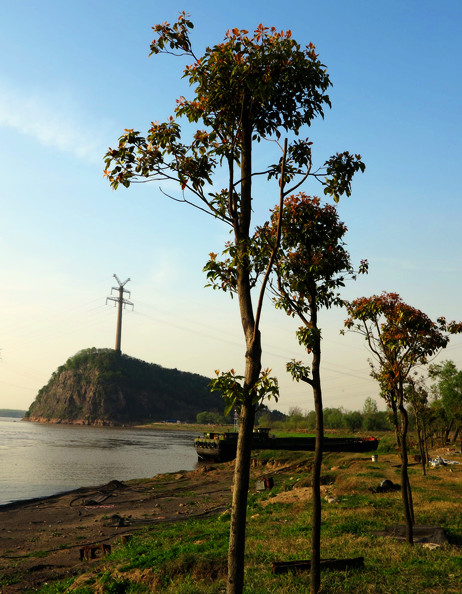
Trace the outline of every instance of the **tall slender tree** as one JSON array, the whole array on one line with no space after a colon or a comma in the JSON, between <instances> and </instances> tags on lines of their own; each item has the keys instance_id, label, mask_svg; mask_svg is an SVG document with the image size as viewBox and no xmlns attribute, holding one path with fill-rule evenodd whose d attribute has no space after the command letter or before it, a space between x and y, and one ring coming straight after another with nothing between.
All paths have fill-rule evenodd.
<instances>
[{"instance_id":1,"label":"tall slender tree","mask_svg":"<svg viewBox=\"0 0 462 594\"><path fill-rule=\"evenodd\" d=\"M276 253L274 271L275 281L271 284L275 297L276 307L284 310L289 316L298 318L302 323L297 332L298 341L311 357L311 368L295 360L288 364L288 370L296 381L304 381L312 388L316 418L314 459L312 473L312 488L313 496L311 546L311 594L317 593L320 587L321 515L321 472L324 432L321 375L321 330L318 320L319 309L342 305L339 291L347 278L355 278L355 273L343 240L347 228L339 219L335 207L327 204L322 205L319 198L299 194L285 199L282 212L279 207L275 208L270 222L260 232L271 247L277 246L278 225L281 221L281 233L280 246ZM367 272L367 263L363 260L359 272Z\"/></svg>"},{"instance_id":2,"label":"tall slender tree","mask_svg":"<svg viewBox=\"0 0 462 594\"><path fill-rule=\"evenodd\" d=\"M151 46L151 54L166 53L185 56L193 62L185 68L184 75L192 87L193 99L178 98L175 115L165 122L153 122L146 136L128 128L120 138L117 148L107 150L105 172L113 188L151 180L177 181L178 193L169 197L194 206L212 215L230 227L232 236L222 261L213 253L205 268L211 285L236 294L245 341L245 362L243 375L239 376L233 371L218 375L214 386L223 390L229 405L239 408L240 422L234 480L228 563L228 593L242 592L244 579L245 528L251 445L256 403L266 394L277 394L277 388L266 371L262 373L260 323L264 292L272 264L272 258L263 266L259 257L254 257L254 231L252 225L253 180L257 174L277 182L279 201L310 177L314 177L324 185L324 192L338 200L342 194L349 195L352 175L364 167L359 156L344 152L333 155L318 168L312 168L311 141L295 138L304 126L309 126L314 118L323 115L330 102L327 92L330 82L325 66L319 60L313 44L302 47L292 38L290 31L279 31L259 25L252 35L246 30L233 29L227 32L222 42L209 48L199 57L194 53L190 36L193 24L184 12L174 24L164 23L153 27L156 37ZM274 163L269 162L262 170L255 170L252 157L253 143L271 139L279 154ZM195 123L205 127L192 133L192 141L183 140ZM214 181L225 175L227 180L226 188L216 189ZM282 133L290 134L293 140L278 144ZM259 278L262 278L255 300L253 294ZM270 184L265 193L271 194Z\"/></svg>"},{"instance_id":3,"label":"tall slender tree","mask_svg":"<svg viewBox=\"0 0 462 594\"><path fill-rule=\"evenodd\" d=\"M462 324L454 322L449 323L441 316L435 323L423 312L406 304L397 293L384 293L380 295L359 298L347 304L348 318L344 323L347 328L358 333L364 337L373 356L370 360L371 374L379 383L381 392L393 414L397 444L401 458L401 489L406 525L406 539L409 544L413 544L414 513L411 487L408 474L407 436L408 430L408 414L406 408L406 390L412 378L411 373L416 368L427 364L429 360L449 343L450 334L462 332Z\"/></svg>"}]
</instances>

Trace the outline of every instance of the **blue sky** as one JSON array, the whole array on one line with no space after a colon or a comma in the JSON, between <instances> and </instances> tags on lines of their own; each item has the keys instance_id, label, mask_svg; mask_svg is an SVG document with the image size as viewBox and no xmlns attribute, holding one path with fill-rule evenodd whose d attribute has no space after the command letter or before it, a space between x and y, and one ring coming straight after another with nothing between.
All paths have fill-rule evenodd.
<instances>
[{"instance_id":1,"label":"blue sky","mask_svg":"<svg viewBox=\"0 0 462 594\"><path fill-rule=\"evenodd\" d=\"M177 96L190 92L181 75L185 62L170 56L148 57L153 24L174 20L180 10L188 10L195 24L192 38L197 55L205 46L221 41L227 28L254 29L259 23L289 30L302 45L314 42L334 85L330 92L333 108L308 130L319 163L340 150L361 153L367 165L366 173L355 180L352 197L342 200L338 211L350 230L346 238L354 264L364 257L370 261L370 274L345 288L346 299L391 290L432 317L461 318L461 195L459 179L461 147L461 90L462 8L457 0L428 1L274 2L173 1L162 7L156 1L19 1L3 4L0 25L0 135L1 208L0 407L27 408L58 366L83 347L114 347L116 310L105 301L115 283L113 272L127 283L136 310L124 313L122 349L127 354L163 365L212 376L215 369L242 369L244 347L237 306L227 295L207 289L202 268L210 251L219 251L228 231L211 218L163 198L156 183L112 191L102 175L104 153L127 127L146 131L151 121L162 120L172 114ZM358 336L339 337L344 311L322 312L324 404L360 410L367 396L378 397L377 387L368 376L367 351ZM262 318L263 362L280 379L281 395L277 408L286 412L294 405L310 411L313 400L306 387L292 383L284 370L286 360L303 357L294 335L294 324L281 313L273 311L268 299ZM261 222L278 198L273 188L261 188L256 198L255 222ZM442 356L462 367L462 339L456 337ZM317 195L322 189L310 183L304 190Z\"/></svg>"}]
</instances>

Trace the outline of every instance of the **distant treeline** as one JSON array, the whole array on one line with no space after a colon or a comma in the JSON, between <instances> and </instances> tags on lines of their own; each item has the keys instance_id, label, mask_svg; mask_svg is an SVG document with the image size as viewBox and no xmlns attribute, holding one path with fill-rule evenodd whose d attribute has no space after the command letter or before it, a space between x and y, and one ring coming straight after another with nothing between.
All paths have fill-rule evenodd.
<instances>
[{"instance_id":1,"label":"distant treeline","mask_svg":"<svg viewBox=\"0 0 462 594\"><path fill-rule=\"evenodd\" d=\"M202 424L218 424L216 425L232 424L234 419L234 413L232 412L225 416L221 413L214 411L204 411L197 414L196 419L197 423ZM265 405L261 405L256 412L256 424L263 425L259 420L264 418L266 423L270 426L279 421L283 421L288 416L277 410L271 410Z\"/></svg>"},{"instance_id":2,"label":"distant treeline","mask_svg":"<svg viewBox=\"0 0 462 594\"><path fill-rule=\"evenodd\" d=\"M392 428L389 418L389 414L385 411L379 411L375 400L367 398L361 411L348 411L342 408L325 408L323 412L324 416L324 425L326 429L343 429L350 432L361 431L387 430ZM287 415L277 410L271 410L262 405L256 413L256 424L261 427L268 427L288 431L314 431L316 419L314 411L303 411L298 407L292 407ZM225 418L220 413L203 411L196 416L197 423L221 424L232 423L232 414Z\"/></svg>"},{"instance_id":3,"label":"distant treeline","mask_svg":"<svg viewBox=\"0 0 462 594\"><path fill-rule=\"evenodd\" d=\"M0 417L6 417L23 418L27 411L23 410L11 409L0 409Z\"/></svg>"},{"instance_id":4,"label":"distant treeline","mask_svg":"<svg viewBox=\"0 0 462 594\"><path fill-rule=\"evenodd\" d=\"M337 408L324 408L323 415L325 429L336 429L345 430L350 432L361 431L387 430L392 428L389 418L388 412L378 410L377 403L371 398L367 398L361 411L347 411L343 407ZM268 425L274 429L278 429L287 431L304 430L311 431L315 430L316 418L314 411L303 411L298 407L294 407L289 410L289 414L282 419L273 421L264 412L260 417L258 421L260 426Z\"/></svg>"}]
</instances>

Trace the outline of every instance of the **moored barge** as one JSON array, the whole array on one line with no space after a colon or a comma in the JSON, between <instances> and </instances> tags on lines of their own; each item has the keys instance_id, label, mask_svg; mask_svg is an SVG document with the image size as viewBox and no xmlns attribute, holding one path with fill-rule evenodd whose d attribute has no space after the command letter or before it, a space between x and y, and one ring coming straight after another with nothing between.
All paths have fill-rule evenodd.
<instances>
[{"instance_id":1,"label":"moored barge","mask_svg":"<svg viewBox=\"0 0 462 594\"><path fill-rule=\"evenodd\" d=\"M237 448L238 433L234 431L228 432L207 432L201 437L195 439L194 444L199 460L229 461L235 459ZM269 429L259 428L253 432L252 449L304 451L315 451L315 437L274 437L269 434ZM377 450L379 440L372 437L363 438L355 437L346 438L334 437L324 437L323 452L368 452Z\"/></svg>"}]
</instances>

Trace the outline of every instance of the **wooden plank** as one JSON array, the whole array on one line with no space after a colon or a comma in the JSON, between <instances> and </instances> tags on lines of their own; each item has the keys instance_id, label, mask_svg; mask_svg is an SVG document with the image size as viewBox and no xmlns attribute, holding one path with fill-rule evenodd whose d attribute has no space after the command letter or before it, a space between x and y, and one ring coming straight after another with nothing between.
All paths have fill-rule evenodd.
<instances>
[{"instance_id":1,"label":"wooden plank","mask_svg":"<svg viewBox=\"0 0 462 594\"><path fill-rule=\"evenodd\" d=\"M357 557L359 558L345 559L325 559L320 561L321 570L333 569L338 570L355 569L364 567L364 557ZM311 567L311 560L299 560L297 561L273 561L271 564L272 573L279 574L291 571L310 571Z\"/></svg>"},{"instance_id":2,"label":"wooden plank","mask_svg":"<svg viewBox=\"0 0 462 594\"><path fill-rule=\"evenodd\" d=\"M111 553L111 546L107 544L100 544L98 545L87 545L80 548L80 561L88 560L100 558L107 555Z\"/></svg>"}]
</instances>

